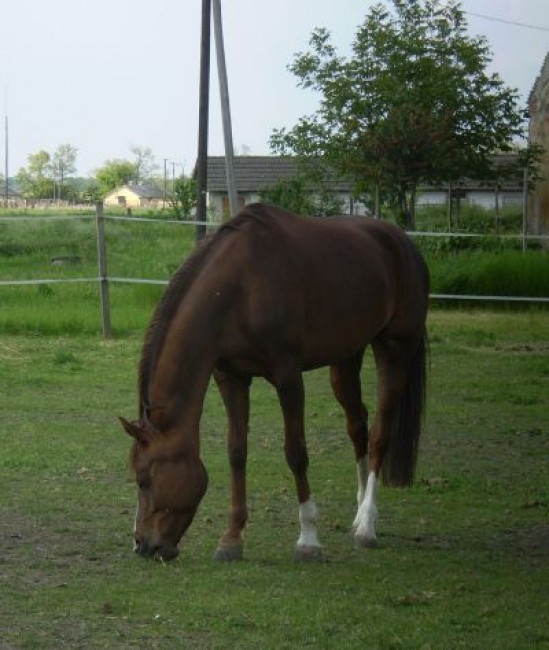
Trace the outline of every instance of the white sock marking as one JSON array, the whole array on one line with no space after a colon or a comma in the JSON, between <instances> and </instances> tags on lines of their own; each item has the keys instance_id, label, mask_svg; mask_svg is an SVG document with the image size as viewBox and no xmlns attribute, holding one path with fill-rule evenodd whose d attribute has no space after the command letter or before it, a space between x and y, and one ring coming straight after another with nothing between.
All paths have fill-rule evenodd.
<instances>
[{"instance_id":1,"label":"white sock marking","mask_svg":"<svg viewBox=\"0 0 549 650\"><path fill-rule=\"evenodd\" d=\"M368 475L368 462L366 457L360 459L357 463L357 481L358 485L357 498L357 503L358 507L360 507L364 499L366 491Z\"/></svg>"},{"instance_id":2,"label":"white sock marking","mask_svg":"<svg viewBox=\"0 0 549 650\"><path fill-rule=\"evenodd\" d=\"M377 515L376 497L377 495L377 478L373 470L368 476L366 489L364 498L358 509L357 515L355 520L356 536L374 541L376 538L375 526Z\"/></svg>"},{"instance_id":3,"label":"white sock marking","mask_svg":"<svg viewBox=\"0 0 549 650\"><path fill-rule=\"evenodd\" d=\"M321 547L317 537L316 522L318 511L316 506L312 499L310 499L299 506L300 536L297 543L297 546L306 547Z\"/></svg>"}]
</instances>

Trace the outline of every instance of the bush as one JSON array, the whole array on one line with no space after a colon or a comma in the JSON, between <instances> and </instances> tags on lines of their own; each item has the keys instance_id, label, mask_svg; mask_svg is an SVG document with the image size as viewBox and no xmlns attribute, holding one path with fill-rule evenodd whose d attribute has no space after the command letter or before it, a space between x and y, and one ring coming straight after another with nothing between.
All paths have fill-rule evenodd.
<instances>
[{"instance_id":1,"label":"bush","mask_svg":"<svg viewBox=\"0 0 549 650\"><path fill-rule=\"evenodd\" d=\"M549 297L549 255L542 252L530 251L525 253L509 250L500 252L473 251L463 252L458 255L431 257L427 257L432 279L432 293L459 294L535 297Z\"/></svg>"},{"instance_id":2,"label":"bush","mask_svg":"<svg viewBox=\"0 0 549 650\"><path fill-rule=\"evenodd\" d=\"M494 210L474 205L462 205L460 213L459 225L456 221L456 215L454 209L451 227L449 229L447 210L446 206L425 206L417 209L416 220L416 230L421 231L448 232L457 232L492 235L496 234L496 223ZM520 234L522 230L522 206L511 206L500 210L497 228L497 234Z\"/></svg>"}]
</instances>

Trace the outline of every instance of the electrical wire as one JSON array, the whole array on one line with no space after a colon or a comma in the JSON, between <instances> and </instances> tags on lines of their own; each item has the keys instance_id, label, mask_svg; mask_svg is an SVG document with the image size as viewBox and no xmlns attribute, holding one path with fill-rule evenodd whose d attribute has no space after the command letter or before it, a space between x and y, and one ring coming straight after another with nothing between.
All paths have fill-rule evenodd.
<instances>
[{"instance_id":1,"label":"electrical wire","mask_svg":"<svg viewBox=\"0 0 549 650\"><path fill-rule=\"evenodd\" d=\"M538 26L504 19L492 16L466 11L464 13L468 15L487 20L506 24L523 28L531 29L539 31L549 32L549 27Z\"/></svg>"}]
</instances>

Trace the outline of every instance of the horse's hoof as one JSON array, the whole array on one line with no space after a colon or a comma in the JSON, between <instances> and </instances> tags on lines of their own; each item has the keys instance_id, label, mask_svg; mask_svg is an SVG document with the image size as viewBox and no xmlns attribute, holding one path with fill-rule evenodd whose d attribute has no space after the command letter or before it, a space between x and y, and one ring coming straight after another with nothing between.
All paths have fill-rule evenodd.
<instances>
[{"instance_id":1,"label":"horse's hoof","mask_svg":"<svg viewBox=\"0 0 549 650\"><path fill-rule=\"evenodd\" d=\"M243 559L243 546L242 542L226 543L219 545L214 554L213 560L217 562L224 562L239 561Z\"/></svg>"},{"instance_id":2,"label":"horse's hoof","mask_svg":"<svg viewBox=\"0 0 549 650\"><path fill-rule=\"evenodd\" d=\"M361 534L355 534L355 543L358 548L366 548L373 549L378 547L378 541L376 537L372 537Z\"/></svg>"},{"instance_id":3,"label":"horse's hoof","mask_svg":"<svg viewBox=\"0 0 549 650\"><path fill-rule=\"evenodd\" d=\"M298 562L315 562L323 560L322 550L320 546L296 546L294 553L294 560Z\"/></svg>"}]
</instances>

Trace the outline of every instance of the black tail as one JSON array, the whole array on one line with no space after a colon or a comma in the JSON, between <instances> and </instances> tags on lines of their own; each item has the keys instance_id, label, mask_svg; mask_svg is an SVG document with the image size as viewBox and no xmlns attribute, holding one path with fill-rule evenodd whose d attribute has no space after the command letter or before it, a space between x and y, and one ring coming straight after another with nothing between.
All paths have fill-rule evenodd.
<instances>
[{"instance_id":1,"label":"black tail","mask_svg":"<svg viewBox=\"0 0 549 650\"><path fill-rule=\"evenodd\" d=\"M419 441L426 395L426 361L428 345L426 330L410 363L407 385L403 394L393 426L391 430L387 448L382 467L382 479L385 484L396 486L410 486L413 482L417 458Z\"/></svg>"}]
</instances>

